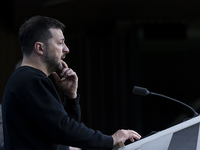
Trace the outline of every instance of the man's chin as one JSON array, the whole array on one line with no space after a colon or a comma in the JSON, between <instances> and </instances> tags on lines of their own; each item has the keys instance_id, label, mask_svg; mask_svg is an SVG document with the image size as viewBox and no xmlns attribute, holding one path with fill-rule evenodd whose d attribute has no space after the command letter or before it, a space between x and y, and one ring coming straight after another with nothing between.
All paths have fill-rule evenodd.
<instances>
[{"instance_id":1,"label":"man's chin","mask_svg":"<svg viewBox=\"0 0 200 150\"><path fill-rule=\"evenodd\" d=\"M63 67L62 64L59 64L57 68L57 71L60 71L58 72L62 71Z\"/></svg>"}]
</instances>

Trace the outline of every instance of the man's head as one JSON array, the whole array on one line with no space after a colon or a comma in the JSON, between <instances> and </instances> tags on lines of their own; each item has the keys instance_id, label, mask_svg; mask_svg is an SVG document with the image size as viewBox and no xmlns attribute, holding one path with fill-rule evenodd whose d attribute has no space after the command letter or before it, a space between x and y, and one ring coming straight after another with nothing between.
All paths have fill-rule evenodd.
<instances>
[{"instance_id":1,"label":"man's head","mask_svg":"<svg viewBox=\"0 0 200 150\"><path fill-rule=\"evenodd\" d=\"M63 31L65 27L65 25L57 20L49 17L39 16L34 16L25 22L21 27L19 31L19 39L22 51L24 55L30 55L34 47L34 44L37 42L42 42L47 45L47 43L48 39L52 37L52 35L49 29L51 28L55 28L60 29Z\"/></svg>"},{"instance_id":2,"label":"man's head","mask_svg":"<svg viewBox=\"0 0 200 150\"><path fill-rule=\"evenodd\" d=\"M40 16L36 16L31 18L22 25L19 31L19 38L23 54L26 61L22 64L24 65L28 65L33 66L43 71L47 74L49 74L55 71L62 70L62 61L65 57L68 52L69 54L69 50L68 48L65 44L65 38L63 34L64 24L55 19L47 17Z\"/></svg>"}]
</instances>

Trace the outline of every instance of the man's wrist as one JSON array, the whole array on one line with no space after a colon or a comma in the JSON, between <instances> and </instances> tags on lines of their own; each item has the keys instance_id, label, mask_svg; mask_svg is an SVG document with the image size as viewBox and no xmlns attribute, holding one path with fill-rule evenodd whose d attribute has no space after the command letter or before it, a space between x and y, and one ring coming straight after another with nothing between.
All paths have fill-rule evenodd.
<instances>
[{"instance_id":1,"label":"man's wrist","mask_svg":"<svg viewBox=\"0 0 200 150\"><path fill-rule=\"evenodd\" d=\"M73 99L77 98L77 93L73 93L75 94L66 94L68 98Z\"/></svg>"}]
</instances>

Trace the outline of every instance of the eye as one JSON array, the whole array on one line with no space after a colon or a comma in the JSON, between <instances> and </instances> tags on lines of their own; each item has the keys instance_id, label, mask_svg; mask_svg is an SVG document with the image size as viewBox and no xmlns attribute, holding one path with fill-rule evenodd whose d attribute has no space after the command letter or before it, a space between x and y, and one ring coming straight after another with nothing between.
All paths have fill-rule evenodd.
<instances>
[{"instance_id":1,"label":"eye","mask_svg":"<svg viewBox=\"0 0 200 150\"><path fill-rule=\"evenodd\" d=\"M60 44L64 44L64 42L66 41L62 40L58 43Z\"/></svg>"},{"instance_id":2,"label":"eye","mask_svg":"<svg viewBox=\"0 0 200 150\"><path fill-rule=\"evenodd\" d=\"M58 44L63 44L63 41L59 41Z\"/></svg>"}]
</instances>

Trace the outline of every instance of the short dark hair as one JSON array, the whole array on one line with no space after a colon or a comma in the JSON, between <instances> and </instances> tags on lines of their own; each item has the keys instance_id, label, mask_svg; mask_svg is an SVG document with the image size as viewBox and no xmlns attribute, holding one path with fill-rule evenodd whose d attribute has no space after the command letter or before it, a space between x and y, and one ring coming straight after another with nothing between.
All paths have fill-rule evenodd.
<instances>
[{"instance_id":1,"label":"short dark hair","mask_svg":"<svg viewBox=\"0 0 200 150\"><path fill-rule=\"evenodd\" d=\"M56 19L44 16L33 16L28 20L20 27L19 34L19 40L21 47L22 52L27 55L31 54L32 51L34 47L34 44L39 41L45 43L43 44L47 44L48 39L52 37L51 33L49 29L52 28L58 28L62 30L63 31L65 27L65 25L57 20Z\"/></svg>"}]
</instances>

